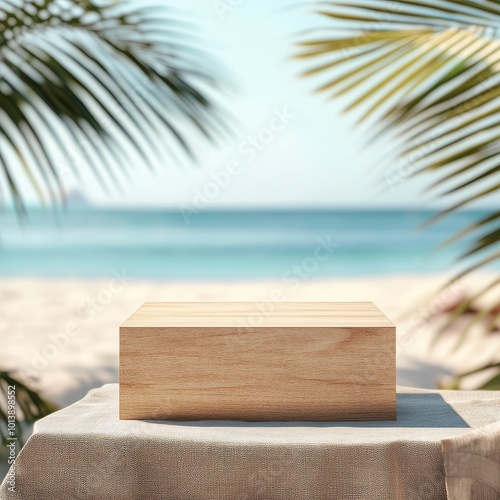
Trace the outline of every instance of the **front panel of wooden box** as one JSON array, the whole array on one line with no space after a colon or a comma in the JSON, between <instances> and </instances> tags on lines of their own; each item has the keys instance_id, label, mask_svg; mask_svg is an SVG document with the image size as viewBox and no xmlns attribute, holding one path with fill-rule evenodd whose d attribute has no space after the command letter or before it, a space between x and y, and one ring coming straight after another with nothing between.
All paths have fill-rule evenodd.
<instances>
[{"instance_id":1,"label":"front panel of wooden box","mask_svg":"<svg viewBox=\"0 0 500 500\"><path fill-rule=\"evenodd\" d=\"M209 328L121 327L120 332L120 419L167 419L304 420L394 420L396 416L395 363L395 331L394 327L360 328L266 328L259 329Z\"/></svg>"}]
</instances>

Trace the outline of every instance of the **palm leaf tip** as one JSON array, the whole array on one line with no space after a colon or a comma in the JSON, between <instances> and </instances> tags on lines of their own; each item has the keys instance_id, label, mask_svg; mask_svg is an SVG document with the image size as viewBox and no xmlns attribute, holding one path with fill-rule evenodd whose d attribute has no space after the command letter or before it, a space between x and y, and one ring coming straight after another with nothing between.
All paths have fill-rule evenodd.
<instances>
[{"instance_id":1,"label":"palm leaf tip","mask_svg":"<svg viewBox=\"0 0 500 500\"><path fill-rule=\"evenodd\" d=\"M172 10L160 4L110 1L97 3L80 0L54 0L18 2L14 0L3 0L0 5L0 107L7 116L0 120L0 142L10 141L9 172L4 168L1 180L15 203L22 203L23 192L21 179L32 185L37 182L40 188L53 199L64 184L57 167L58 159L72 160L67 150L79 150L81 144L90 143L95 155L79 154L86 165L99 174L100 183L116 184L116 173L109 170L130 169L130 161L120 160L118 151L125 149L133 151L136 159L158 165L160 158L192 153L188 131L196 129L211 140L215 139L224 126L225 118L214 101L213 92L219 85L206 51L197 47L194 27L175 18ZM12 125L18 129L30 128L31 140L24 142L4 131ZM107 166L96 156L112 158Z\"/></svg>"},{"instance_id":2,"label":"palm leaf tip","mask_svg":"<svg viewBox=\"0 0 500 500\"><path fill-rule=\"evenodd\" d=\"M427 223L433 223L454 212L475 207L482 201L493 207L488 215L480 214L476 223L470 224L444 243L461 245L462 271L455 276L455 281L469 273L485 269L498 269L500 241L500 222L498 210L498 195L500 191L500 171L498 165L500 154L500 73L500 5L497 1L413 0L378 1L353 0L318 3L318 10L331 24L333 36L325 36L326 30L322 25L321 36L309 37L300 46L302 60L316 65L305 69L305 76L323 78L319 91L328 93L332 99L348 102L343 109L359 111L361 121L371 120L378 138L390 131L398 143L400 155L394 155L394 160L412 163L411 176L425 174L436 179L431 184L432 189L440 188L438 195L448 202L447 206ZM498 290L498 281L491 287Z\"/></svg>"}]
</instances>

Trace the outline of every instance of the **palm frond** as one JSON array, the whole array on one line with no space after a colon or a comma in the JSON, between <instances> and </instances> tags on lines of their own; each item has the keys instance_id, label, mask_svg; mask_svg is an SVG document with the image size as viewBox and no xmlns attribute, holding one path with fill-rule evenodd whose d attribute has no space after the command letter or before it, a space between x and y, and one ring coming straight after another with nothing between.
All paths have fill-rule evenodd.
<instances>
[{"instance_id":1,"label":"palm frond","mask_svg":"<svg viewBox=\"0 0 500 500\"><path fill-rule=\"evenodd\" d=\"M1 0L0 5L0 141L4 153L1 158L0 187L22 211L26 183L35 190L41 200L54 202L63 196L64 184L61 171L65 166L76 173L75 157L90 168L103 186L113 189L130 170L134 158L142 159L153 169L164 157L175 163L180 155L193 155L193 148L186 136L189 125L211 140L226 132L226 120L215 104L212 90L218 86L213 76L214 66L205 52L195 47L200 44L190 24L177 20L174 12L160 3L148 3L76 0Z\"/></svg>"},{"instance_id":2,"label":"palm frond","mask_svg":"<svg viewBox=\"0 0 500 500\"><path fill-rule=\"evenodd\" d=\"M500 368L500 363L494 363L485 365L473 370L464 373L448 381L440 383L440 387L443 389L453 390L460 389L460 383L466 378L472 375L475 375L494 370L496 372L495 375L485 382L478 388L481 390L500 390Z\"/></svg>"},{"instance_id":3,"label":"palm frond","mask_svg":"<svg viewBox=\"0 0 500 500\"><path fill-rule=\"evenodd\" d=\"M17 440L22 447L23 439L23 425L31 423L55 411L57 407L43 398L35 391L9 373L10 372L0 371L0 440L3 446L7 444L9 438ZM8 418L10 414L13 418L10 424ZM9 404L14 409L9 412Z\"/></svg>"},{"instance_id":4,"label":"palm frond","mask_svg":"<svg viewBox=\"0 0 500 500\"><path fill-rule=\"evenodd\" d=\"M344 110L359 112L359 121L372 120L376 125L371 141L389 132L398 141L400 161L410 166L413 175L432 174L431 189L440 189L439 197L452 200L447 207L427 222L432 223L454 211L464 209L486 199L498 201L500 189L500 50L500 4L492 0L395 0L390 2L363 0L340 1L318 2L318 13L330 21L337 36L327 36L321 31L299 44L301 59L317 61L316 65L307 69L303 75L322 79L317 89L332 99L350 93L350 100ZM454 279L500 261L500 210L493 210L490 214L464 228L443 244L450 245L465 239L468 246L461 256L465 267ZM499 281L495 280L477 294L476 300L488 290L499 288ZM467 301L457 305L450 322L468 306ZM500 297L488 309L500 316ZM473 324L482 320L480 313Z\"/></svg>"}]
</instances>

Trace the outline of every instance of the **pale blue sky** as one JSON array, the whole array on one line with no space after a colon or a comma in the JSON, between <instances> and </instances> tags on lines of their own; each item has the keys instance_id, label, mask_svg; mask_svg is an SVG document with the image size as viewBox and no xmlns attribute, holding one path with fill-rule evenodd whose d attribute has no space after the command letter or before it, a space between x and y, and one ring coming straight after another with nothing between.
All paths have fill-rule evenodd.
<instances>
[{"instance_id":1,"label":"pale blue sky","mask_svg":"<svg viewBox=\"0 0 500 500\"><path fill-rule=\"evenodd\" d=\"M187 207L204 204L204 208L232 208L370 206L393 207L410 205L428 207L430 198L420 195L428 180L408 180L401 176L392 177L391 188L381 193L376 186L377 179L383 181L388 170L397 168L390 155L391 144L385 138L368 148L364 146L365 131L354 126L354 115L341 115L340 110L347 102L329 102L324 95L313 95L314 82L299 78L298 74L304 65L290 58L294 51L293 43L299 30L316 25L320 20L305 7L293 7L284 0L265 1L261 0L185 0L177 2L201 28L200 35L206 40L205 47L226 67L236 89L222 101L240 122L234 138L217 147L198 139L194 144L199 159L196 165L186 160L181 167L167 159L160 173L152 175L138 163L126 191L112 196L104 193L89 176L86 195L93 203L105 205L121 205ZM224 187L213 187L213 175L226 169L229 161L236 172L230 175L220 174ZM292 115L282 127L279 116L275 121L276 110ZM269 133L269 124L276 128L276 132ZM252 147L253 137L260 137Z\"/></svg>"}]
</instances>

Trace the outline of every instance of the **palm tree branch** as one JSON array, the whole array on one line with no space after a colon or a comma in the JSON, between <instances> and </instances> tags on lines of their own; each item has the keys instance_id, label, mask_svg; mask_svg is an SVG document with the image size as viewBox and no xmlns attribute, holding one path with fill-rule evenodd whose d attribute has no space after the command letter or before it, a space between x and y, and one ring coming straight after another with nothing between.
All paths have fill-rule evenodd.
<instances>
[{"instance_id":1,"label":"palm tree branch","mask_svg":"<svg viewBox=\"0 0 500 500\"><path fill-rule=\"evenodd\" d=\"M303 74L308 77L324 78L319 89L335 100L342 95L352 94L345 110L359 109L359 122L370 119L377 124L370 140L379 139L385 133L392 132L398 146L399 159L411 164L413 176L425 174L439 175L431 187L440 189L439 197L454 197L447 206L428 220L426 225L436 222L452 212L466 208L483 199L494 199L500 191L498 160L500 156L500 123L496 117L500 108L500 32L500 2L488 0L477 2L470 0L397 0L392 2L353 0L320 2L319 14L331 21L331 26L342 37L309 34L300 45L302 52L299 56L313 62L321 61ZM464 239L467 245L459 257L467 264L454 280L499 260L500 212L492 211L447 239L442 246L454 244ZM471 299L463 301L456 313L467 310L467 304L500 285L500 280L495 280ZM422 36L411 39L414 49L403 52L399 47L420 31ZM489 314L485 312L473 320L475 325ZM489 312L498 311L493 304ZM358 58L362 63L353 65Z\"/></svg>"},{"instance_id":2,"label":"palm tree branch","mask_svg":"<svg viewBox=\"0 0 500 500\"><path fill-rule=\"evenodd\" d=\"M463 229L441 243L440 248L447 246L452 244L473 232L479 230L488 225L500 221L500 211L491 214L467 226Z\"/></svg>"},{"instance_id":3,"label":"palm tree branch","mask_svg":"<svg viewBox=\"0 0 500 500\"><path fill-rule=\"evenodd\" d=\"M51 111L52 120L59 120L59 124L74 131L66 130L77 144L82 138L94 146L102 140L94 153L83 155L94 173L104 183L96 163L89 160L92 155L106 160L105 170L112 176L112 184L117 182L112 170L120 164L124 173L128 171L120 144L125 141L152 169L165 150L173 158L173 150L163 136L157 135L162 126L166 126L173 140L188 155L193 155L193 150L185 136L185 128L178 125L180 119L189 123L210 140L227 128L224 119L205 89L216 84L210 63L191 25L175 19L170 10L161 5L140 5L126 0L118 5L111 1L92 3L85 0L71 0L66 7L55 0L18 2L14 0L1 0L0 11L5 17L5 29L0 35L0 67L5 68L0 79L0 106L5 108L3 101L14 98L16 106L27 105L33 108L44 103ZM29 133L31 154L40 162L41 186L53 195L51 183L55 181L60 195L62 183L52 156L48 151L40 132L24 115L10 112L16 127L24 127ZM17 207L22 193L9 171L3 173ZM100 121L104 119L113 126L104 127ZM60 144L56 141L59 151L67 156Z\"/></svg>"}]
</instances>

